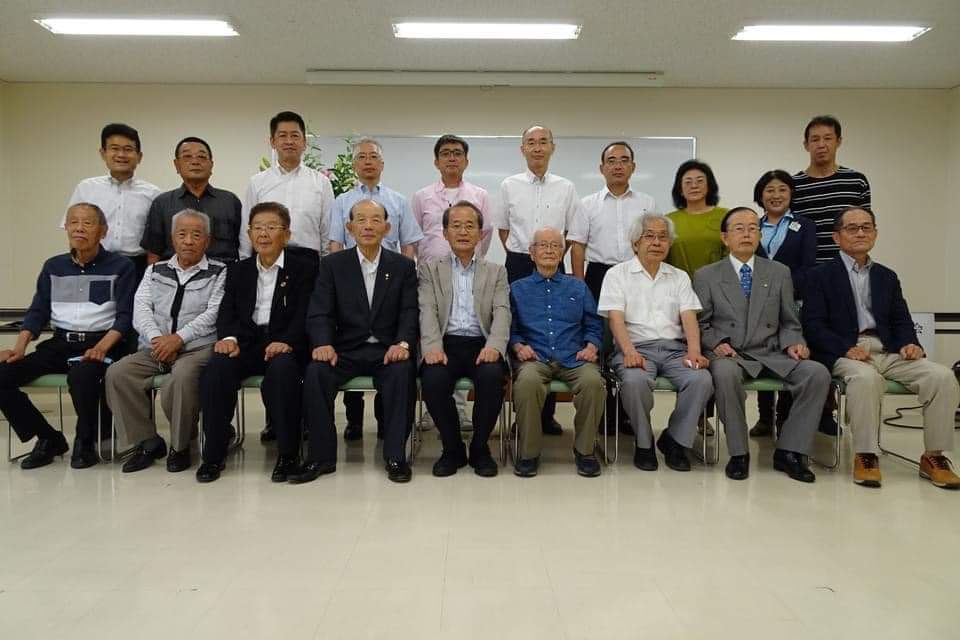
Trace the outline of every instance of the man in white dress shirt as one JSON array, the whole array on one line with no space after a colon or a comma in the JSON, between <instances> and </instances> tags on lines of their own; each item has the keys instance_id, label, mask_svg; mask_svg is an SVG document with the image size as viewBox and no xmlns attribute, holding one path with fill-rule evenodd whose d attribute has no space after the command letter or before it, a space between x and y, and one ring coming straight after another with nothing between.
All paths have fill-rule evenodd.
<instances>
[{"instance_id":1,"label":"man in white dress shirt","mask_svg":"<svg viewBox=\"0 0 960 640\"><path fill-rule=\"evenodd\" d=\"M653 443L650 414L654 402L653 393L656 376L663 375L678 388L676 407L656 444L664 455L667 466L678 471L690 471L690 464L684 449L691 447L695 438L698 419L713 392L708 360L701 354L699 325L697 315L701 306L687 274L664 262L675 235L674 222L662 214L646 213L634 221L629 235L636 257L614 266L607 272L600 295L599 314L608 317L616 348L612 363L622 384L621 398L636 433L635 466L642 470L657 470L658 463Z\"/></svg>"},{"instance_id":2,"label":"man in white dress shirt","mask_svg":"<svg viewBox=\"0 0 960 640\"><path fill-rule=\"evenodd\" d=\"M142 277L147 264L145 251L140 245L152 201L161 192L161 188L133 176L143 157L140 138L137 130L125 124L111 122L102 129L99 153L108 170L108 174L85 179L77 185L69 201L67 208L77 203L88 202L95 204L103 211L107 221L108 233L101 243L106 250L129 257L135 264L138 282ZM65 216L59 225L64 228Z\"/></svg>"},{"instance_id":3,"label":"man in white dress shirt","mask_svg":"<svg viewBox=\"0 0 960 640\"><path fill-rule=\"evenodd\" d=\"M541 125L531 125L522 132L520 150L526 162L527 171L507 177L501 184L493 213L493 221L506 251L505 265L509 283L531 275L536 268L529 253L534 233L539 229L550 226L565 235L578 212L580 202L574 184L565 178L549 173L549 162L556 148L551 130ZM543 432L550 435L559 435L562 431L560 425L554 420L555 398L551 393L544 405L541 419ZM562 259L558 269L563 272Z\"/></svg>"},{"instance_id":4,"label":"man in white dress shirt","mask_svg":"<svg viewBox=\"0 0 960 640\"><path fill-rule=\"evenodd\" d=\"M326 175L303 164L302 157L306 148L306 130L303 118L295 112L285 111L279 113L270 120L270 142L277 155L277 164L251 177L243 204L240 228L248 228L250 209L262 202L277 202L287 207L291 217L291 237L286 249L289 253L298 253L317 261L327 253L330 224L334 201L332 185ZM245 234L240 235L240 258L250 257L253 253L249 237Z\"/></svg>"}]
</instances>

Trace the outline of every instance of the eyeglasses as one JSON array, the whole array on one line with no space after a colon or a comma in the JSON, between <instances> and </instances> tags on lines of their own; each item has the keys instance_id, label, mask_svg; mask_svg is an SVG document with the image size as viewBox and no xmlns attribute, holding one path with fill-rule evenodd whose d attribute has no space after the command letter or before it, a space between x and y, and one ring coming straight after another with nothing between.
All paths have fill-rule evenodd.
<instances>
[{"instance_id":1,"label":"eyeglasses","mask_svg":"<svg viewBox=\"0 0 960 640\"><path fill-rule=\"evenodd\" d=\"M543 250L549 250L558 251L562 250L564 246L563 243L557 242L537 242L532 244L536 249Z\"/></svg>"},{"instance_id":2,"label":"eyeglasses","mask_svg":"<svg viewBox=\"0 0 960 640\"><path fill-rule=\"evenodd\" d=\"M441 158L461 158L466 155L462 149L455 150L443 150L439 152L438 156Z\"/></svg>"},{"instance_id":3,"label":"eyeglasses","mask_svg":"<svg viewBox=\"0 0 960 640\"><path fill-rule=\"evenodd\" d=\"M354 156L354 160L357 161L363 162L368 160L373 161L377 161L381 159L380 155L376 153L368 153L370 154L363 153L359 153Z\"/></svg>"},{"instance_id":4,"label":"eyeglasses","mask_svg":"<svg viewBox=\"0 0 960 640\"><path fill-rule=\"evenodd\" d=\"M863 232L865 234L870 234L876 231L876 226L872 223L865 223L863 224L849 224L841 227L842 231L850 235L855 235L859 232Z\"/></svg>"},{"instance_id":5,"label":"eyeglasses","mask_svg":"<svg viewBox=\"0 0 960 640\"><path fill-rule=\"evenodd\" d=\"M648 242L665 242L669 241L669 235L665 233L659 233L644 232L640 237L641 240Z\"/></svg>"},{"instance_id":6,"label":"eyeglasses","mask_svg":"<svg viewBox=\"0 0 960 640\"><path fill-rule=\"evenodd\" d=\"M257 234L265 232L272 234L282 230L284 230L288 227L281 225L253 225L249 227L253 233L257 233Z\"/></svg>"},{"instance_id":7,"label":"eyeglasses","mask_svg":"<svg viewBox=\"0 0 960 640\"><path fill-rule=\"evenodd\" d=\"M631 158L627 157L616 158L614 157L609 157L605 159L604 164L608 166L628 165L634 161Z\"/></svg>"},{"instance_id":8,"label":"eyeglasses","mask_svg":"<svg viewBox=\"0 0 960 640\"><path fill-rule=\"evenodd\" d=\"M739 225L734 225L728 228L728 232L739 234L750 234L750 235L758 233L761 228L757 225L754 224L748 225L737 224Z\"/></svg>"}]
</instances>

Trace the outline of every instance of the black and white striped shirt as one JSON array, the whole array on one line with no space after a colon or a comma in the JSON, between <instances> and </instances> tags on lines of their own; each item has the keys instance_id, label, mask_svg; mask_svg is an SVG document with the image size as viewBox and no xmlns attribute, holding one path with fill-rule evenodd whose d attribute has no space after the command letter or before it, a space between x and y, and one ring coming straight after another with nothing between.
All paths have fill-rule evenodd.
<instances>
[{"instance_id":1,"label":"black and white striped shirt","mask_svg":"<svg viewBox=\"0 0 960 640\"><path fill-rule=\"evenodd\" d=\"M813 220L817 227L817 263L829 262L840 251L832 237L834 217L843 209L854 206L869 209L871 205L870 187L867 178L861 173L841 165L833 175L820 178L809 176L804 170L793 176L795 187L791 203L791 211L796 214L804 215Z\"/></svg>"}]
</instances>

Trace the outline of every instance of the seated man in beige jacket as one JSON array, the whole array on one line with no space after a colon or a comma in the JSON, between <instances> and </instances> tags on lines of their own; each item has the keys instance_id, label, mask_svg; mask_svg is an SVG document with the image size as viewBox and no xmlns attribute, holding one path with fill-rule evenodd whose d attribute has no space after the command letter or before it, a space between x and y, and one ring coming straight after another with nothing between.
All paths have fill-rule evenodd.
<instances>
[{"instance_id":1,"label":"seated man in beige jacket","mask_svg":"<svg viewBox=\"0 0 960 640\"><path fill-rule=\"evenodd\" d=\"M424 399L441 435L443 453L432 469L437 477L451 476L469 462L478 476L491 477L496 475L498 468L491 455L487 441L502 407L506 371L505 356L511 321L509 290L505 268L477 257L475 251L480 240L484 221L481 211L469 201L460 201L446 209L442 217L443 233L451 248L451 254L438 260L420 263L418 293L420 310L421 348L424 360L421 375ZM459 378L470 378L474 384L473 433L468 456L460 435L460 423L453 395L455 384Z\"/></svg>"}]
</instances>

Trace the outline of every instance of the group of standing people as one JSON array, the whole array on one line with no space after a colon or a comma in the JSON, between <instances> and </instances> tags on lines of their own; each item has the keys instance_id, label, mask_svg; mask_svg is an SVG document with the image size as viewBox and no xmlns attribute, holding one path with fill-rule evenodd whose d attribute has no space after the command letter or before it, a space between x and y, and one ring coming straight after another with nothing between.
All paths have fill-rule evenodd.
<instances>
[{"instance_id":1,"label":"group of standing people","mask_svg":"<svg viewBox=\"0 0 960 640\"><path fill-rule=\"evenodd\" d=\"M69 450L67 440L47 422L18 387L45 373L66 372L78 418L71 467L96 465L95 439L113 411L121 439L134 449L122 470L136 472L165 457L169 472L191 467L190 443L200 427L206 435L197 480L218 480L234 433L230 422L242 378L261 374L267 425L260 439L278 441L273 481L303 483L337 470L334 400L342 383L367 374L376 382L375 412L387 476L400 483L412 477L405 444L412 427L418 377L444 446L433 475L450 476L469 464L483 478L498 474L487 442L509 387L516 412L520 454L513 469L521 478L537 475L543 435L562 433L548 389L552 380L564 380L574 392L574 462L580 476L601 474L593 443L605 410L621 410L635 434L635 466L655 471L658 448L670 469L690 470L687 452L714 400L730 452L726 476L745 480L750 468L743 380L767 375L784 380L789 393L759 396L760 419L749 435L777 434L772 466L798 481L815 481L807 462L816 431L838 432L828 394L832 375L845 379L855 451L854 481L879 487L877 432L884 376L909 386L924 404L925 448L919 473L940 487L960 487L944 452L952 448L953 416L960 394L952 372L923 358L895 272L870 259L878 228L865 175L837 164L841 124L829 115L812 118L803 134L810 165L795 175L779 169L763 173L753 191L758 209L719 207L719 185L709 165L694 159L678 167L672 191L675 211L660 214L652 197L629 187L635 167L633 148L625 141L610 142L599 153L605 187L581 200L572 182L548 171L556 147L551 129L537 124L524 130L519 145L527 170L507 178L493 195L463 179L470 160L467 140L446 134L433 147L438 179L408 199L382 184L383 150L378 141L364 137L351 144L357 186L335 197L328 177L302 163L307 129L297 113L281 111L269 123L277 164L251 177L245 199L211 185L213 150L202 138L184 137L173 150L181 187L164 193L133 175L142 157L138 132L126 125L110 124L102 131L100 153L110 174L80 182L63 217L71 252L47 260L15 347L0 353L0 407L22 441L38 440L21 467L41 467ZM650 421L654 382L662 374L678 388L677 406L656 441ZM363 394L345 393L347 442L363 439ZM149 389L162 373L161 405L172 427L169 448L151 420ZM602 371L605 356L622 385L622 409L610 404ZM476 396L470 419L454 387L460 378L471 378ZM507 254L504 266L483 260L495 228ZM25 353L49 322L54 336ZM461 428L469 420L474 430L468 446L462 442ZM573 275L563 273L568 250Z\"/></svg>"}]
</instances>

